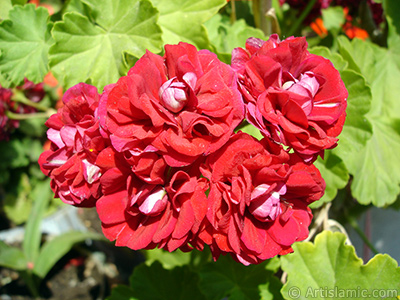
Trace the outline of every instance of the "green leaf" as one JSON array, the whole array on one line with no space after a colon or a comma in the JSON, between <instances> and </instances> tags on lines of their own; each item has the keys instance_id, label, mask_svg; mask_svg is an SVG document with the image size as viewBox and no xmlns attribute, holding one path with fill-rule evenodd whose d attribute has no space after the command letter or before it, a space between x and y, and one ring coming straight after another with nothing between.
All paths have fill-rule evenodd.
<instances>
[{"instance_id":1,"label":"green leaf","mask_svg":"<svg viewBox=\"0 0 400 300\"><path fill-rule=\"evenodd\" d=\"M221 256L217 262L213 262L206 265L200 270L200 282L199 287L208 300L220 300L227 296L231 300L241 300L260 299L260 293L267 299L272 299L273 295L277 296L281 287L280 283L273 280L273 273L266 268L267 262L257 265L245 266L236 262L229 256Z\"/></svg>"},{"instance_id":2,"label":"green leaf","mask_svg":"<svg viewBox=\"0 0 400 300\"><path fill-rule=\"evenodd\" d=\"M370 88L366 83L364 77L352 70L345 70L341 72L341 77L344 82L349 94L347 101L346 115L346 120L342 132L339 137L338 147L334 149L334 153L342 159L347 166L350 163L359 156L359 152L364 148L367 142L372 137L372 126L366 116L370 112L372 97Z\"/></svg>"},{"instance_id":3,"label":"green leaf","mask_svg":"<svg viewBox=\"0 0 400 300\"><path fill-rule=\"evenodd\" d=\"M259 140L260 140L264 137L263 136L258 128L251 124L247 123L248 124L244 123L234 132L241 131L250 135Z\"/></svg>"},{"instance_id":4,"label":"green leaf","mask_svg":"<svg viewBox=\"0 0 400 300\"><path fill-rule=\"evenodd\" d=\"M130 287L122 285L118 285L111 289L111 295L105 300L139 300L133 296L133 291Z\"/></svg>"},{"instance_id":5,"label":"green leaf","mask_svg":"<svg viewBox=\"0 0 400 300\"><path fill-rule=\"evenodd\" d=\"M15 6L9 13L10 20L5 20L0 23L0 49L1 53L0 60L0 71L14 86L22 84L25 77L36 83L41 82L48 71L48 50L52 41L50 31L52 24L47 22L49 15L47 9L40 7L36 9L32 3L23 7L19 6Z\"/></svg>"},{"instance_id":6,"label":"green leaf","mask_svg":"<svg viewBox=\"0 0 400 300\"><path fill-rule=\"evenodd\" d=\"M146 49L153 52L159 52L161 48L161 31L157 23L157 11L148 0L120 0L116 1L106 0L93 1L87 0L85 2L91 6L95 24L91 23L87 17L74 12L65 14L62 22L57 22L54 27L53 32L55 43L50 50L50 62L52 70L66 88L70 87L80 82L89 81L101 90L106 85L116 82L121 76L125 75L129 67L124 64L125 52L133 56L140 57L144 54Z\"/></svg>"},{"instance_id":7,"label":"green leaf","mask_svg":"<svg viewBox=\"0 0 400 300\"><path fill-rule=\"evenodd\" d=\"M336 196L337 190L345 187L349 179L349 175L345 165L341 159L330 151L326 151L324 157L324 161L319 157L317 161L313 164L320 170L322 176L326 183L325 193L321 199L309 205L312 208L317 208L321 206L325 203L332 201Z\"/></svg>"},{"instance_id":8,"label":"green leaf","mask_svg":"<svg viewBox=\"0 0 400 300\"><path fill-rule=\"evenodd\" d=\"M370 87L367 84L364 77L355 71L347 68L349 64L344 60L342 56L336 53L331 53L329 49L324 47L315 47L310 50L311 53L322 56L330 60L340 72L343 81L349 93L347 101L346 119L342 133L339 136L339 146L335 150L335 154L341 157L344 162L351 160L353 156L357 156L359 151L364 147L367 141L371 138L372 132L372 124L366 119L366 114L370 111L371 107L372 96Z\"/></svg>"},{"instance_id":9,"label":"green leaf","mask_svg":"<svg viewBox=\"0 0 400 300\"><path fill-rule=\"evenodd\" d=\"M169 252L162 249L155 248L155 249L145 251L146 258L146 265L150 266L153 262L157 261L160 262L165 269L173 269L174 267L181 266L185 265L189 263L191 258L191 253L187 253L177 250L173 252Z\"/></svg>"},{"instance_id":10,"label":"green leaf","mask_svg":"<svg viewBox=\"0 0 400 300\"><path fill-rule=\"evenodd\" d=\"M4 201L4 210L8 218L18 225L24 222L28 219L32 206L32 201L29 197L30 193L31 195L32 187L28 175L25 173L21 173L19 178L17 184L7 191Z\"/></svg>"},{"instance_id":11,"label":"green leaf","mask_svg":"<svg viewBox=\"0 0 400 300\"><path fill-rule=\"evenodd\" d=\"M345 22L345 18L343 10L343 7L339 6L335 6L337 7L329 7L325 9L321 10L322 14L323 23L326 29L329 31L335 30L338 31L342 28L342 26Z\"/></svg>"},{"instance_id":12,"label":"green leaf","mask_svg":"<svg viewBox=\"0 0 400 300\"><path fill-rule=\"evenodd\" d=\"M181 41L193 44L200 49L210 49L210 44L206 30L203 24L218 12L218 10L226 4L226 0L178 0L174 1L166 0L151 0L154 6L159 10L160 14L158 22L162 29L163 33L162 37L164 44L176 44Z\"/></svg>"},{"instance_id":13,"label":"green leaf","mask_svg":"<svg viewBox=\"0 0 400 300\"><path fill-rule=\"evenodd\" d=\"M80 0L68 0L65 4L62 10L62 14L64 14L68 12L76 12L82 15L89 17L91 9L90 8L86 3L84 3Z\"/></svg>"},{"instance_id":14,"label":"green leaf","mask_svg":"<svg viewBox=\"0 0 400 300\"><path fill-rule=\"evenodd\" d=\"M346 236L341 233L333 233L328 231L324 231L316 237L315 244L308 242L295 243L293 246L294 253L281 257L282 264L282 268L288 275L288 279L282 290L283 296L288 299L395 299L400 292L400 269L397 265L396 261L388 255L378 254L365 265L363 265L362 260L356 256L355 251L353 246L345 245ZM386 292L386 296L381 295ZM329 297L328 293L332 293Z\"/></svg>"},{"instance_id":15,"label":"green leaf","mask_svg":"<svg viewBox=\"0 0 400 300\"><path fill-rule=\"evenodd\" d=\"M78 243L83 242L88 239L100 240L105 238L101 235L96 233L88 232L71 231L56 237L46 242L43 246L38 257L35 262L33 272L41 278L44 278L51 269L65 254L69 252L74 245Z\"/></svg>"},{"instance_id":16,"label":"green leaf","mask_svg":"<svg viewBox=\"0 0 400 300\"><path fill-rule=\"evenodd\" d=\"M362 204L373 204L379 207L383 207L396 201L397 196L400 192L400 175L399 171L400 163L400 158L398 154L394 149L400 149L400 136L391 125L385 119L381 118L373 121L373 136L367 143L366 147L351 161L346 164L350 172L354 177L351 187L354 197Z\"/></svg>"},{"instance_id":17,"label":"green leaf","mask_svg":"<svg viewBox=\"0 0 400 300\"><path fill-rule=\"evenodd\" d=\"M2 241L0 241L0 266L20 271L21 270L26 270L27 268L27 261L23 252L19 249L15 247L12 247L8 245Z\"/></svg>"},{"instance_id":18,"label":"green leaf","mask_svg":"<svg viewBox=\"0 0 400 300\"><path fill-rule=\"evenodd\" d=\"M162 265L158 262L154 262L151 266L141 265L135 268L130 280L130 284L133 292L131 297L138 300L146 300L150 299L155 300L185 300L189 299L194 300L205 300L198 287L198 275L194 272L190 270L188 266L173 268L175 269L169 270L163 269ZM132 298L124 298L128 300Z\"/></svg>"},{"instance_id":19,"label":"green leaf","mask_svg":"<svg viewBox=\"0 0 400 300\"><path fill-rule=\"evenodd\" d=\"M5 169L9 167L12 168L17 168L26 166L29 164L29 160L26 154L26 150L23 146L22 141L17 139L13 139L10 141L0 141L0 151L2 158L0 161L0 169Z\"/></svg>"},{"instance_id":20,"label":"green leaf","mask_svg":"<svg viewBox=\"0 0 400 300\"><path fill-rule=\"evenodd\" d=\"M322 56L330 60L334 65L337 70L342 71L346 69L349 63L345 60L343 58L340 54L336 53L332 53L329 48L321 46L317 46L312 48L308 49L310 53Z\"/></svg>"},{"instance_id":21,"label":"green leaf","mask_svg":"<svg viewBox=\"0 0 400 300\"><path fill-rule=\"evenodd\" d=\"M41 239L41 223L44 215L49 203L51 194L48 188L49 184L48 180L38 183L34 188L31 196L33 200L33 206L28 220L25 227L25 233L23 243L23 250L28 261L34 263L39 254L40 245Z\"/></svg>"},{"instance_id":22,"label":"green leaf","mask_svg":"<svg viewBox=\"0 0 400 300\"><path fill-rule=\"evenodd\" d=\"M339 147L334 150L344 161L349 171L354 177L351 187L354 196L361 204L373 204L380 207L393 203L400 191L400 158L394 150L400 146L400 130L399 126L400 116L400 102L398 98L400 91L398 80L400 76L400 52L394 39L389 45L389 49L382 48L367 42L355 39L351 42L344 38L339 38L339 50L342 55L349 63L349 68L361 72L370 86L372 95L371 109L366 115L367 120L372 124L372 137L356 156L350 157L337 153L345 149ZM359 105L352 108L355 116L363 106ZM362 118L357 122L362 125ZM357 95L357 89L353 92Z\"/></svg>"},{"instance_id":23,"label":"green leaf","mask_svg":"<svg viewBox=\"0 0 400 300\"><path fill-rule=\"evenodd\" d=\"M29 1L27 0L11 0L13 6L14 5L24 5Z\"/></svg>"},{"instance_id":24,"label":"green leaf","mask_svg":"<svg viewBox=\"0 0 400 300\"><path fill-rule=\"evenodd\" d=\"M251 27L246 24L245 20L241 19L232 24L230 22L228 18L224 19L220 14L217 14L204 24L209 32L210 41L215 47L217 51L219 56L227 57L229 60L225 62L230 64L230 60L232 50L237 47L245 47L246 40L250 37L265 39L265 35L261 30Z\"/></svg>"},{"instance_id":25,"label":"green leaf","mask_svg":"<svg viewBox=\"0 0 400 300\"><path fill-rule=\"evenodd\" d=\"M12 8L12 4L10 0L4 0L0 1L0 20L3 19L7 19L8 17L9 12Z\"/></svg>"}]
</instances>

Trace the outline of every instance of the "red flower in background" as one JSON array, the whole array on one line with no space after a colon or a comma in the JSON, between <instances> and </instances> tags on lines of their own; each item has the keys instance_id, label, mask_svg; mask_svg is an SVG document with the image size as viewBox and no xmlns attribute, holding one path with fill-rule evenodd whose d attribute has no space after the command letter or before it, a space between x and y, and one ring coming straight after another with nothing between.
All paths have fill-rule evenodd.
<instances>
[{"instance_id":1,"label":"red flower in background","mask_svg":"<svg viewBox=\"0 0 400 300\"><path fill-rule=\"evenodd\" d=\"M229 66L219 61L216 55L206 50L197 51L194 46L182 42L177 45L166 45L164 57L147 52L135 65L129 72L127 76L122 77L113 87L106 91L99 109L107 113L102 120L102 125L110 134L112 144L117 151L121 152L127 150L136 155L144 151L160 151L168 165L175 167L187 166L194 162L197 158L214 152L227 142L234 129L243 120L244 110L241 96L237 89L236 74Z\"/></svg>"},{"instance_id":2,"label":"red flower in background","mask_svg":"<svg viewBox=\"0 0 400 300\"><path fill-rule=\"evenodd\" d=\"M345 118L346 99L348 94L340 75L330 61L320 56L310 54L307 50L307 44L305 38L289 38L281 42L277 35L272 35L267 42L253 38L247 40L246 49L239 48L233 49L232 60L232 66L238 73L239 80L244 98L247 103L246 119L260 130L263 135L292 148L307 161L311 162L319 155L323 155L323 150L332 148L337 145L337 137L342 129Z\"/></svg>"},{"instance_id":3,"label":"red flower in background","mask_svg":"<svg viewBox=\"0 0 400 300\"><path fill-rule=\"evenodd\" d=\"M37 111L36 109L30 106L19 103L13 100L14 93L21 93L22 96L27 98L31 101L35 102L39 102L44 98L45 94L43 87L43 83L35 84L25 78L24 81L24 85L16 87L15 92L11 89L4 88L0 86L0 140L7 140L11 131L19 127L19 121L17 120L9 119L6 114L7 111L17 114L26 114L33 113Z\"/></svg>"},{"instance_id":4,"label":"red flower in background","mask_svg":"<svg viewBox=\"0 0 400 300\"><path fill-rule=\"evenodd\" d=\"M39 159L39 163L43 173L51 178L51 185L56 197L59 197L65 203L77 206L93 206L96 200L101 196L100 191L100 180L101 170L95 163L98 153L104 149L107 144L107 140L102 137L100 133L96 110L99 102L99 95L96 88L87 84L81 83L67 90L63 97L64 106L47 120L46 125L48 128L47 135L51 143L51 149L43 152Z\"/></svg>"},{"instance_id":5,"label":"red flower in background","mask_svg":"<svg viewBox=\"0 0 400 300\"><path fill-rule=\"evenodd\" d=\"M7 117L6 113L11 103L11 99L12 93L11 89L8 89L0 87L0 141L8 139L9 133L11 130L17 128L19 124L19 121L15 120L11 120Z\"/></svg>"},{"instance_id":6,"label":"red flower in background","mask_svg":"<svg viewBox=\"0 0 400 300\"><path fill-rule=\"evenodd\" d=\"M318 199L323 195L325 184L318 170L313 166L307 166L296 157L292 157L280 146L265 139L260 142L245 133L240 133L233 136L227 144L220 150L208 157L202 169L202 174L210 180L209 207L207 214L207 221L198 237L204 242L210 245L215 260L220 254L229 253L236 259L244 264L257 263L279 254L284 254L291 251L291 246L294 242L304 240L308 235L308 227L312 218L311 211L306 205Z\"/></svg>"}]
</instances>

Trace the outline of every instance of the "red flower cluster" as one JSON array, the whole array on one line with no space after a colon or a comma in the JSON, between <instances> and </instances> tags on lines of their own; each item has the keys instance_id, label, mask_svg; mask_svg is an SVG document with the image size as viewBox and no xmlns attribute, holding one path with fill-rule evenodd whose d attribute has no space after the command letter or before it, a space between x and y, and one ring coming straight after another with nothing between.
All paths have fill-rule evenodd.
<instances>
[{"instance_id":1,"label":"red flower cluster","mask_svg":"<svg viewBox=\"0 0 400 300\"><path fill-rule=\"evenodd\" d=\"M334 146L343 124L346 92L340 79L324 59L312 56L308 62L305 41L293 39L281 43L273 36L267 44L290 49L279 55L269 55L276 59L276 65L270 62L267 49L262 50L266 58L258 54L252 39L246 49L235 49L233 68L219 61L216 55L206 50L197 51L194 46L184 43L166 46L164 57L147 52L124 77L120 78L117 83L106 86L101 96L95 87L81 83L71 88L63 95L64 106L46 122L51 149L42 154L39 161L43 172L52 179L51 185L57 196L67 203L78 206L96 206L105 236L120 246L126 246L134 250L159 247L171 251L178 249L189 251L194 248L201 250L208 244L216 260L220 254L230 254L237 260L245 264L258 263L273 256L290 252L292 244L307 237L312 216L308 204L319 199L323 195L325 184L319 172L309 161L324 149ZM265 138L260 141L243 132L233 132L243 122L245 116L264 133ZM283 148L287 140L296 153L291 153L289 147ZM252 63L258 58L260 62L254 69ZM264 112L276 116L259 117ZM253 79L262 76L261 83ZM335 86L329 96L329 86ZM318 138L324 142L314 142Z\"/></svg>"},{"instance_id":2,"label":"red flower cluster","mask_svg":"<svg viewBox=\"0 0 400 300\"><path fill-rule=\"evenodd\" d=\"M289 38L281 42L277 35L272 35L266 43L260 39L250 38L246 44L246 49L239 48L233 49L232 62L232 67L237 71L241 88L247 108L246 117L248 121L259 129L263 135L291 148L308 162L312 162L319 155L323 155L324 149L330 149L337 145L337 137L341 132L345 118L346 101L348 94L340 75L331 62L323 57L311 54L307 50L307 44L305 38Z\"/></svg>"},{"instance_id":3,"label":"red flower cluster","mask_svg":"<svg viewBox=\"0 0 400 300\"><path fill-rule=\"evenodd\" d=\"M31 102L40 102L44 98L45 94L43 87L43 83L35 84L25 78L23 86L18 86L14 92L10 89L4 88L0 86L0 140L7 140L11 131L19 127L19 121L14 119L10 119L7 115L7 111L17 114L24 114L37 112L35 108L17 102L13 100L14 93L21 93L21 96L28 98Z\"/></svg>"}]
</instances>

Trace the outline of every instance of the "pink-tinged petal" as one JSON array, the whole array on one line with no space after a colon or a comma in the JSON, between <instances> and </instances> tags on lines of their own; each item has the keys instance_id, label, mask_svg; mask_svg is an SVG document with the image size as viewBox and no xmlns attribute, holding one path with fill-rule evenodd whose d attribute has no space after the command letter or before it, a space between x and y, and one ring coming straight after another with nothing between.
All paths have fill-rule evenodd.
<instances>
[{"instance_id":1,"label":"pink-tinged petal","mask_svg":"<svg viewBox=\"0 0 400 300\"><path fill-rule=\"evenodd\" d=\"M65 145L61 137L60 131L50 128L47 131L47 136L49 140L56 144L58 148L63 148Z\"/></svg>"},{"instance_id":2,"label":"pink-tinged petal","mask_svg":"<svg viewBox=\"0 0 400 300\"><path fill-rule=\"evenodd\" d=\"M60 134L63 141L66 146L70 148L73 148L75 144L75 137L77 133L77 129L76 126L70 126L66 125L60 130Z\"/></svg>"},{"instance_id":3,"label":"pink-tinged petal","mask_svg":"<svg viewBox=\"0 0 400 300\"><path fill-rule=\"evenodd\" d=\"M270 186L266 184L262 184L254 188L251 197L251 202L249 206L249 210L254 217L261 221L267 221L274 220L281 214L282 210L280 206L280 196L286 194L286 186L284 183L280 183L276 186L274 186L273 190L270 190Z\"/></svg>"},{"instance_id":4,"label":"pink-tinged petal","mask_svg":"<svg viewBox=\"0 0 400 300\"><path fill-rule=\"evenodd\" d=\"M58 167L63 165L69 160L70 156L70 155L66 150L65 148L62 148L54 152L46 152L50 154L47 157L46 162L43 163L43 167L45 168L52 167Z\"/></svg>"},{"instance_id":5,"label":"pink-tinged petal","mask_svg":"<svg viewBox=\"0 0 400 300\"><path fill-rule=\"evenodd\" d=\"M139 209L143 214L148 215L157 215L161 213L165 208L167 204L168 200L168 197L166 192L165 189L160 186L152 191L150 195L147 196L139 206Z\"/></svg>"},{"instance_id":6,"label":"pink-tinged petal","mask_svg":"<svg viewBox=\"0 0 400 300\"><path fill-rule=\"evenodd\" d=\"M90 184L99 179L101 175L99 167L91 163L85 159L82 160L82 161L84 168L84 177L86 181Z\"/></svg>"}]
</instances>

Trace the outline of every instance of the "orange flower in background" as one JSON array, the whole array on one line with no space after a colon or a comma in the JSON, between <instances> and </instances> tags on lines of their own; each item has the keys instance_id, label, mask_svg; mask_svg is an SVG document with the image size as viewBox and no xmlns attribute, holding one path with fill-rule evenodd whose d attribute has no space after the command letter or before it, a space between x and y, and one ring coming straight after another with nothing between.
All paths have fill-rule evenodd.
<instances>
[{"instance_id":1,"label":"orange flower in background","mask_svg":"<svg viewBox=\"0 0 400 300\"><path fill-rule=\"evenodd\" d=\"M353 25L354 24L348 23L346 23L343 27L343 29L346 35L351 39L358 38L364 40L366 40L369 36L366 30L363 29Z\"/></svg>"},{"instance_id":2,"label":"orange flower in background","mask_svg":"<svg viewBox=\"0 0 400 300\"><path fill-rule=\"evenodd\" d=\"M62 107L63 105L62 99L63 95L63 88L60 86L59 85L58 81L51 72L50 72L45 75L43 82L47 85L53 88L57 88L56 92L58 97L58 100L55 107L57 109Z\"/></svg>"},{"instance_id":3,"label":"orange flower in background","mask_svg":"<svg viewBox=\"0 0 400 300\"><path fill-rule=\"evenodd\" d=\"M346 21L342 28L342 29L346 35L347 36L351 39L358 38L364 40L368 38L369 36L367 31L353 24L353 17L349 15L349 8L344 6L343 10ZM311 29L316 33L317 33L319 37L324 38L328 35L328 32L324 25L322 18L316 18L315 21L310 24Z\"/></svg>"},{"instance_id":4,"label":"orange flower in background","mask_svg":"<svg viewBox=\"0 0 400 300\"><path fill-rule=\"evenodd\" d=\"M343 26L343 30L344 32L350 39L357 38L364 40L368 38L369 36L366 30L354 25L353 22L353 18L349 13L349 8L344 6L343 10L346 21L346 22Z\"/></svg>"},{"instance_id":5,"label":"orange flower in background","mask_svg":"<svg viewBox=\"0 0 400 300\"><path fill-rule=\"evenodd\" d=\"M328 34L328 32L324 25L322 18L317 18L315 21L310 24L311 29L316 33L322 38L326 37Z\"/></svg>"}]
</instances>

